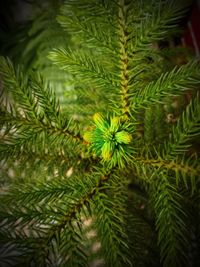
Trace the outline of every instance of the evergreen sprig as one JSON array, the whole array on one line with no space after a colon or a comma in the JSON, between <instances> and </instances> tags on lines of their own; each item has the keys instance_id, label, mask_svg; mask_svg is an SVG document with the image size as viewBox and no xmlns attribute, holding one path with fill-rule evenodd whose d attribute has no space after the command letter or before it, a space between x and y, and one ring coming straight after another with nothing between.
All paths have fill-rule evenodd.
<instances>
[{"instance_id":1,"label":"evergreen sprig","mask_svg":"<svg viewBox=\"0 0 200 267\"><path fill-rule=\"evenodd\" d=\"M147 1L142 1L139 5L139 12L142 13L138 19L141 19L138 24L136 33L134 37L136 41L135 44L134 51L148 49L149 45L150 45L156 41L161 40L167 36L169 36L174 33L174 29L176 32L178 22L182 17L185 13L187 11L188 7L191 3L190 1L182 1L181 3L177 1L171 2L173 1L152 2L151 7L147 5Z\"/></svg>"},{"instance_id":2,"label":"evergreen sprig","mask_svg":"<svg viewBox=\"0 0 200 267\"><path fill-rule=\"evenodd\" d=\"M65 87L65 107L59 104L52 83L43 78L35 69L24 72L24 66L19 67L9 59L4 57L0 57L1 116L1 127L0 158L2 162L2 176L7 175L0 199L1 204L0 237L2 262L11 266L61 266L92 266L93 261L100 260L103 266L137 266L141 267L196 266L199 235L199 150L199 87L200 83L199 74L200 69L198 60L193 60L180 66L166 60L166 52L159 48L159 42L173 36L177 31L177 26L188 10L189 3L169 0L158 1L100 0L68 0L61 7L57 19L60 24L71 36L71 41L63 47L59 45L54 47L48 57L65 72L71 87ZM194 207L198 215L195 219L191 211ZM37 22L33 28L33 33L39 27ZM187 103L182 103L183 97L187 98Z\"/></svg>"},{"instance_id":3,"label":"evergreen sprig","mask_svg":"<svg viewBox=\"0 0 200 267\"><path fill-rule=\"evenodd\" d=\"M185 258L185 251L188 246L188 241L186 225L186 218L187 216L181 204L182 197L175 186L171 183L169 177L166 177L164 172L159 172L156 178L157 180L153 186L156 186L153 189L153 200L155 203L156 223L156 227L158 231L158 241L160 245L161 249L161 256L164 262L163 266L169 266L175 263L177 266L181 266L187 262ZM179 259L177 259L177 255L181 255Z\"/></svg>"},{"instance_id":4,"label":"evergreen sprig","mask_svg":"<svg viewBox=\"0 0 200 267\"><path fill-rule=\"evenodd\" d=\"M86 77L88 83L91 82L95 82L95 80L98 80L97 84L100 86L102 87L106 81L108 86L113 86L113 87L117 86L114 75L110 74L106 71L104 70L103 66L99 65L95 60L94 62L92 57L91 59L88 54L84 55L84 54L79 52L67 51L63 49L59 49L59 50L50 53L50 59L51 59L61 67L64 69L66 69L76 76L80 79L81 79L81 82L84 82L84 77ZM88 81L88 77L91 77L91 81ZM103 83L103 85L101 86L101 85L101 79Z\"/></svg>"},{"instance_id":5,"label":"evergreen sprig","mask_svg":"<svg viewBox=\"0 0 200 267\"><path fill-rule=\"evenodd\" d=\"M133 109L139 106L146 104L150 104L151 102L160 103L165 96L179 95L192 88L196 88L199 83L198 75L199 73L199 62L190 62L178 68L176 66L172 71L163 74L159 77L157 81L153 81L148 84L143 90L138 92L134 98L133 105Z\"/></svg>"},{"instance_id":6,"label":"evergreen sprig","mask_svg":"<svg viewBox=\"0 0 200 267\"><path fill-rule=\"evenodd\" d=\"M166 144L165 150L166 150L165 154L165 158L168 157L173 157L173 154L176 158L179 154L181 155L186 153L191 145L193 145L189 142L194 138L198 137L200 133L200 112L199 95L197 95L194 99L190 101L190 103L182 114L178 121L177 125L172 130L172 134L170 137L171 140Z\"/></svg>"}]
</instances>

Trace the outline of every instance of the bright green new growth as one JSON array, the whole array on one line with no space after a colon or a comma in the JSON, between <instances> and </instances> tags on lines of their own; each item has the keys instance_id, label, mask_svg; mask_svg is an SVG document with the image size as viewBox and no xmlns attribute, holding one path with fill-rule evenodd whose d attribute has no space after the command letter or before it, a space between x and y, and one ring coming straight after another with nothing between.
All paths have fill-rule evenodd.
<instances>
[{"instance_id":1,"label":"bright green new growth","mask_svg":"<svg viewBox=\"0 0 200 267\"><path fill-rule=\"evenodd\" d=\"M130 123L124 122L118 117L113 117L107 120L101 114L97 113L93 115L94 124L95 124L94 128L90 131L85 132L83 136L84 140L90 143L91 150L98 156L102 157L103 161L108 162L108 166L112 168L117 165L120 167L124 167L124 164L129 160L131 156L130 149L127 145L131 143L132 138L130 132L131 130Z\"/></svg>"},{"instance_id":2,"label":"bright green new growth","mask_svg":"<svg viewBox=\"0 0 200 267\"><path fill-rule=\"evenodd\" d=\"M63 91L63 106L59 102L50 83L33 69L26 74L23 67L18 67L5 57L0 57L0 101L1 107L0 120L1 127L0 158L2 162L2 179L4 183L0 197L0 260L4 265L20 267L91 267L100 263L106 267L194 267L199 266L200 236L200 182L199 153L200 115L199 89L200 83L200 66L198 60L191 60L179 67L165 56L173 52L169 49L159 49L160 41L166 41L177 33L177 27L189 8L189 1L169 0L117 0L68 0L61 4L57 20L71 39L69 44L55 46L49 57L66 75L66 80L70 76L71 87ZM177 49L172 48L174 54Z\"/></svg>"}]
</instances>

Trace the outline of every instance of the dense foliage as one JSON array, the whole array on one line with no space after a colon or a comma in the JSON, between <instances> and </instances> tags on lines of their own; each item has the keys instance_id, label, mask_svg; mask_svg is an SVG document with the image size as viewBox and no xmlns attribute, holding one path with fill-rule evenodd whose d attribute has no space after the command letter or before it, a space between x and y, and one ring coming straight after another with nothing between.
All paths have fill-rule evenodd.
<instances>
[{"instance_id":1,"label":"dense foliage","mask_svg":"<svg viewBox=\"0 0 200 267\"><path fill-rule=\"evenodd\" d=\"M37 71L37 66L41 67L39 58L27 71L27 61L16 67L17 59L13 56L14 64L6 57L0 57L1 116L1 131L0 156L2 167L1 175L2 191L0 198L1 227L0 232L1 256L2 266L57 266L61 267L96 266L118 267L127 266L179 267L189 266L194 267L200 265L200 214L199 159L200 107L199 99L200 67L198 60L185 60L181 64L169 56L177 49L160 48L161 41L168 40L179 33L178 25L190 7L189 1L155 0L132 1L128 0L68 0L61 4L55 26L71 40L65 44L63 40L55 44L47 59L40 59L48 67L50 60L62 71L62 77L70 80L62 84L63 96L66 100L61 106L56 96L56 82L52 83L44 71ZM44 54L47 55L45 30L41 28L43 35L39 35L44 42ZM41 27L34 17L35 28ZM41 49L42 42L38 42Z\"/></svg>"}]
</instances>

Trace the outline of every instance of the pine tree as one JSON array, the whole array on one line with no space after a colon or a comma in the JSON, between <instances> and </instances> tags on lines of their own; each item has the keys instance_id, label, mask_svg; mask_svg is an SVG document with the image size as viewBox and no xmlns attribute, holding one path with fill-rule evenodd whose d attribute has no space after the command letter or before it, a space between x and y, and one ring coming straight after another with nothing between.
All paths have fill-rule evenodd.
<instances>
[{"instance_id":1,"label":"pine tree","mask_svg":"<svg viewBox=\"0 0 200 267\"><path fill-rule=\"evenodd\" d=\"M73 77L73 88L68 92L65 107L61 106L55 94L56 89L35 69L26 72L23 66L17 66L9 59L2 56L0 60L1 114L1 131L0 156L3 166L2 176L12 170L16 178L9 180L0 197L1 228L0 233L1 253L0 260L3 266L57 266L61 267L96 266L97 262L103 266L113 267L132 266L165 266L199 266L200 235L199 152L200 106L199 102L200 66L198 60L192 60L177 66L165 55L171 53L170 49L159 49L160 42L172 37L179 32L178 26L191 4L186 1L159 0L143 1L119 0L68 0L61 7L57 20L70 36L74 45L54 48L49 57L67 76Z\"/></svg>"}]
</instances>

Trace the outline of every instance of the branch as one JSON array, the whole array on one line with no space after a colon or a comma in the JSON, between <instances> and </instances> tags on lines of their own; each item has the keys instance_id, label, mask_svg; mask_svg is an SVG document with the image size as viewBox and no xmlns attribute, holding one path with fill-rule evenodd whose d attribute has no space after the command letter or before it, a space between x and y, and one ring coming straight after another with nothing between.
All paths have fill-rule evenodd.
<instances>
[{"instance_id":1,"label":"branch","mask_svg":"<svg viewBox=\"0 0 200 267\"><path fill-rule=\"evenodd\" d=\"M158 243L160 247L161 252L161 258L163 262L163 267L174 266L185 266L186 259L185 254L188 248L189 244L189 237L188 232L186 227L186 223L187 217L181 204L182 200L183 202L181 194L177 191L176 187L169 183L168 177L162 171L157 174L156 181L152 185L152 197L154 204L154 208L156 216L156 226L158 233Z\"/></svg>"},{"instance_id":2,"label":"branch","mask_svg":"<svg viewBox=\"0 0 200 267\"><path fill-rule=\"evenodd\" d=\"M185 14L190 6L192 1L181 1L177 0L173 1L169 0L168 1L156 2L153 6L151 2L149 6L147 2L143 11L142 5L140 8L141 15L139 27L136 28L136 34L134 34L134 47L133 52L148 49L150 45L154 42L170 36L170 34L174 34L174 29L176 29L177 25L180 20Z\"/></svg>"},{"instance_id":3,"label":"branch","mask_svg":"<svg viewBox=\"0 0 200 267\"><path fill-rule=\"evenodd\" d=\"M59 48L61 49L55 49L53 53L52 51L49 56L50 59L61 68L68 71L81 79L82 82L91 83L91 82L101 88L102 87L108 86L114 88L116 87L118 83L118 79L114 75L110 74L99 64L94 61L91 56L86 54L82 52L73 52L69 49L67 50L63 49Z\"/></svg>"},{"instance_id":4,"label":"branch","mask_svg":"<svg viewBox=\"0 0 200 267\"><path fill-rule=\"evenodd\" d=\"M127 11L127 7L124 0L119 0L118 2L119 8L118 19L119 35L118 39L119 39L120 52L119 50L120 58L120 77L121 81L120 82L122 111L122 115L126 117L130 117L130 109L129 111L130 103L129 88L128 83L129 85L129 73L128 69L129 65L128 48L128 32L126 23Z\"/></svg>"},{"instance_id":5,"label":"branch","mask_svg":"<svg viewBox=\"0 0 200 267\"><path fill-rule=\"evenodd\" d=\"M114 26L115 22L113 16L113 12L107 8L106 3L98 1L90 1L76 4L78 3L69 1L63 5L61 9L61 14L57 17L58 21L62 27L66 28L67 32L71 33L73 36L76 35L86 46L88 44L90 48L93 47L102 49L102 47L107 49L113 56L113 54L117 55L117 50L113 44L112 39L116 30L116 26ZM113 28L107 27L108 24ZM84 10L84 15L82 12ZM87 16L85 13L87 11Z\"/></svg>"},{"instance_id":6,"label":"branch","mask_svg":"<svg viewBox=\"0 0 200 267\"><path fill-rule=\"evenodd\" d=\"M177 185L180 180L183 180L185 186L188 188L188 177L190 177L190 182L192 189L193 193L196 188L196 184L195 179L199 177L200 171L200 167L199 169L198 163L193 160L189 161L183 158L181 162L180 158L179 160L170 160L164 159L159 156L157 159L146 158L142 157L134 157L133 162L134 166L136 170L139 174L143 173L142 177L148 182L150 182L151 176L149 173L147 176L147 174L149 170L151 174L152 172L152 168L157 170L157 171L161 170L165 170L170 173L171 172L173 172L176 177L176 179ZM149 165L150 169L147 168Z\"/></svg>"},{"instance_id":7,"label":"branch","mask_svg":"<svg viewBox=\"0 0 200 267\"><path fill-rule=\"evenodd\" d=\"M189 149L192 145L192 140L200 135L200 101L199 94L197 94L197 96L192 100L190 102L186 109L182 114L178 121L176 126L173 127L172 132L169 139L170 140L165 143L165 146L162 154L163 154L165 158L169 159L170 158L175 158L180 155L184 155Z\"/></svg>"},{"instance_id":8,"label":"branch","mask_svg":"<svg viewBox=\"0 0 200 267\"><path fill-rule=\"evenodd\" d=\"M79 239L78 225L81 220L81 212L90 214L90 207L92 199L98 194L108 188L110 188L110 182L106 183L111 179L111 174L110 172L104 175L95 172L91 177L85 177L84 181L80 177L59 181L57 180L41 184L33 185L25 185L17 194L12 190L2 198L3 202L2 209L3 218L7 218L5 223L10 226L6 228L6 232L12 230L16 229L17 225L25 225L32 220L34 220L34 225L36 224L39 228L47 225L47 227L43 234L43 244L50 249L54 239L59 240L59 244L61 244L63 239L65 240L62 248L66 251L66 246L68 249L68 253L71 257L70 261L74 261L74 255L78 255L78 250L80 249L81 235ZM13 203L17 203L18 208L14 207ZM18 224L15 222L20 218L21 218ZM74 241L76 245L72 245Z\"/></svg>"},{"instance_id":9,"label":"branch","mask_svg":"<svg viewBox=\"0 0 200 267\"><path fill-rule=\"evenodd\" d=\"M162 97L178 95L182 94L189 89L196 88L200 84L199 73L200 68L198 62L191 62L184 65L179 68L176 67L171 71L161 75L159 79L156 81L151 82L142 90L133 95L132 108L133 110L137 109L142 106L146 106L153 102L154 103L162 103Z\"/></svg>"}]
</instances>

